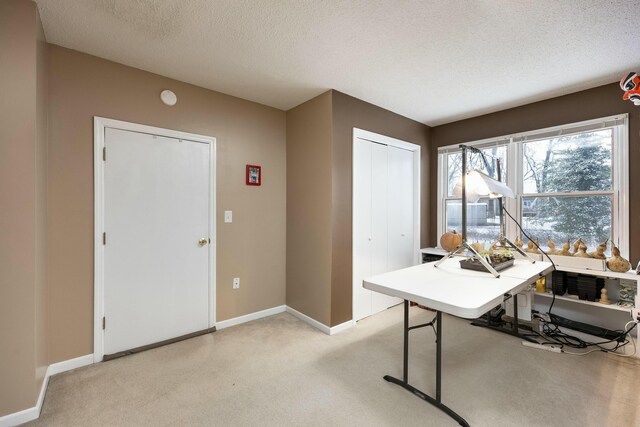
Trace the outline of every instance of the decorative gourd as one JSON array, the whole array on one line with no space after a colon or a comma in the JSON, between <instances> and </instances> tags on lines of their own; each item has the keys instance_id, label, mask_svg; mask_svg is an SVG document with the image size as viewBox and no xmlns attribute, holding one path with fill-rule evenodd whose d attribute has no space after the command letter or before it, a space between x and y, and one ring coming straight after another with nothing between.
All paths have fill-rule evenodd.
<instances>
[{"instance_id":1,"label":"decorative gourd","mask_svg":"<svg viewBox=\"0 0 640 427\"><path fill-rule=\"evenodd\" d=\"M608 238L606 241L602 243L597 246L595 251L589 253L589 254L592 258L599 259L603 260L606 259L605 253L607 246Z\"/></svg>"},{"instance_id":2,"label":"decorative gourd","mask_svg":"<svg viewBox=\"0 0 640 427\"><path fill-rule=\"evenodd\" d=\"M525 249L525 252L531 253L538 254L540 253L537 246L533 244L535 243L534 242L530 240L527 244L527 249ZM538 243L539 244L537 240L536 243Z\"/></svg>"},{"instance_id":3,"label":"decorative gourd","mask_svg":"<svg viewBox=\"0 0 640 427\"><path fill-rule=\"evenodd\" d=\"M550 238L548 238L547 245L549 248L547 252L547 254L552 255L554 255L558 253L559 251L556 249L555 244Z\"/></svg>"},{"instance_id":4,"label":"decorative gourd","mask_svg":"<svg viewBox=\"0 0 640 427\"><path fill-rule=\"evenodd\" d=\"M515 240L514 243L518 248L522 249L524 245L524 243L522 239L518 235Z\"/></svg>"},{"instance_id":5,"label":"decorative gourd","mask_svg":"<svg viewBox=\"0 0 640 427\"><path fill-rule=\"evenodd\" d=\"M571 254L569 250L570 246L570 240L566 240L568 241L565 243L560 251L558 251L558 255L567 256L571 256Z\"/></svg>"},{"instance_id":6,"label":"decorative gourd","mask_svg":"<svg viewBox=\"0 0 640 427\"><path fill-rule=\"evenodd\" d=\"M606 265L608 269L615 272L619 272L623 273L629 271L631 268L631 264L627 260L620 256L620 252L618 248L612 242L612 257L606 261Z\"/></svg>"},{"instance_id":7,"label":"decorative gourd","mask_svg":"<svg viewBox=\"0 0 640 427\"><path fill-rule=\"evenodd\" d=\"M583 240L579 239L575 241L573 245L573 249L572 254L576 254L578 252L580 244L582 241Z\"/></svg>"},{"instance_id":8,"label":"decorative gourd","mask_svg":"<svg viewBox=\"0 0 640 427\"><path fill-rule=\"evenodd\" d=\"M578 251L572 256L576 257L587 258L591 258L591 256L586 252L587 248L586 244L582 241L579 242L581 242L578 247Z\"/></svg>"},{"instance_id":9,"label":"decorative gourd","mask_svg":"<svg viewBox=\"0 0 640 427\"><path fill-rule=\"evenodd\" d=\"M457 230L452 230L454 231L444 233L440 239L440 245L445 251L450 252L454 250L462 241L462 236L455 231Z\"/></svg>"},{"instance_id":10,"label":"decorative gourd","mask_svg":"<svg viewBox=\"0 0 640 427\"><path fill-rule=\"evenodd\" d=\"M484 252L485 250L485 243L483 242L474 242L476 243L472 243L471 246L474 250L480 254Z\"/></svg>"}]
</instances>

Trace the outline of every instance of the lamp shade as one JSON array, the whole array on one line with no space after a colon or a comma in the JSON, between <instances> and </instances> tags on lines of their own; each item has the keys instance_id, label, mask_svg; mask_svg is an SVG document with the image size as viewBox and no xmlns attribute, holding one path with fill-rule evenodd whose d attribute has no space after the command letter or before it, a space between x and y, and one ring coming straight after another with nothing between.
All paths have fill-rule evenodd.
<instances>
[{"instance_id":1,"label":"lamp shade","mask_svg":"<svg viewBox=\"0 0 640 427\"><path fill-rule=\"evenodd\" d=\"M511 189L505 184L477 170L473 170L468 173L466 179L466 191L467 201L473 203L477 202L479 198L488 196L491 198L508 197L515 198L515 195ZM461 181L455 185L454 193L457 197L461 197L462 191Z\"/></svg>"}]
</instances>

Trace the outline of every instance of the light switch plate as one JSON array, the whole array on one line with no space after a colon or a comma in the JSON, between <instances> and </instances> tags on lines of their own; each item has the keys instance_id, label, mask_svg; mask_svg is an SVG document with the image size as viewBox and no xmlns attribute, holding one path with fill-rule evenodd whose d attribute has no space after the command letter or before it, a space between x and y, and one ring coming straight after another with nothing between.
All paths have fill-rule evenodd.
<instances>
[{"instance_id":1,"label":"light switch plate","mask_svg":"<svg viewBox=\"0 0 640 427\"><path fill-rule=\"evenodd\" d=\"M232 223L232 211L225 211L224 214L224 222L227 223Z\"/></svg>"}]
</instances>

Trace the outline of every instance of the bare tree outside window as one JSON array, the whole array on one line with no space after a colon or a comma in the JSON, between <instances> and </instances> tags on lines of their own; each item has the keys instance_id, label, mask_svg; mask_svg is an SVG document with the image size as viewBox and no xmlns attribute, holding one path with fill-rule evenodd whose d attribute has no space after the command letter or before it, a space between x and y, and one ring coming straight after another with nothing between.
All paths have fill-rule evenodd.
<instances>
[{"instance_id":1,"label":"bare tree outside window","mask_svg":"<svg viewBox=\"0 0 640 427\"><path fill-rule=\"evenodd\" d=\"M525 231L544 246L549 238L559 246L567 240L583 239L591 249L599 243L612 238L613 212L613 129L607 128L598 130L521 142L522 170L519 177L520 183L521 222ZM499 232L499 207L495 200L481 199L477 202L468 204L467 238L471 241L490 241L496 238ZM447 195L444 204L444 226L449 230L461 228L461 200L454 195L455 185L460 181L462 157L460 152L446 154L447 167L446 182ZM496 145L482 150L489 155L486 159L476 153L468 153L468 170L476 169L497 178L493 157L500 157L503 167L501 179L506 183L508 165L507 160L508 145Z\"/></svg>"},{"instance_id":2,"label":"bare tree outside window","mask_svg":"<svg viewBox=\"0 0 640 427\"><path fill-rule=\"evenodd\" d=\"M467 203L467 239L471 242L481 241L490 242L498 237L500 219L499 205L495 199L484 198L475 203ZM449 199L445 201L446 219L446 229L461 231L461 199L455 197L454 190L455 185L460 181L462 169L462 156L460 152L447 155L447 173L448 177L447 186ZM469 152L467 160L467 171L478 170L498 179L495 158L499 158L501 162L501 180L506 183L507 169L506 159L507 155L507 147L503 145L488 148L481 150L489 156L484 157L476 153Z\"/></svg>"},{"instance_id":3,"label":"bare tree outside window","mask_svg":"<svg viewBox=\"0 0 640 427\"><path fill-rule=\"evenodd\" d=\"M507 171L506 156L507 150L506 146L499 146L481 150L490 157L484 157L476 153L469 152L467 160L467 170L470 171L475 169L481 171L494 178L497 178L496 169L496 162L491 159L495 158L499 158L502 166L501 181L506 182ZM449 154L447 158L448 186L448 197L454 197L454 187L460 181L462 166L462 155L459 153Z\"/></svg>"}]
</instances>

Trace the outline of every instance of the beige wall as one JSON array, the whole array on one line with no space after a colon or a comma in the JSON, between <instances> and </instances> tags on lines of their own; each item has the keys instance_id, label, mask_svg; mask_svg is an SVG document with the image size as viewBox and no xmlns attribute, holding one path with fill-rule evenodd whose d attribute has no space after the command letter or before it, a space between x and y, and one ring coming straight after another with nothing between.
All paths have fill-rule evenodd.
<instances>
[{"instance_id":1,"label":"beige wall","mask_svg":"<svg viewBox=\"0 0 640 427\"><path fill-rule=\"evenodd\" d=\"M2 347L0 354L0 416L34 406L47 365L45 319L46 311L39 311L46 303L44 240L44 163L43 150L46 146L46 111L45 107L46 77L42 54L38 40L40 25L35 4L21 0L5 0L0 3L0 90L4 99L0 104L0 215L0 340Z\"/></svg>"},{"instance_id":2,"label":"beige wall","mask_svg":"<svg viewBox=\"0 0 640 427\"><path fill-rule=\"evenodd\" d=\"M332 98L332 118L333 122L332 151L332 259L331 282L331 327L352 319L352 160L352 144L354 127L410 142L421 146L421 165L422 171L421 190L421 248L426 244L429 234L429 143L430 127L334 90Z\"/></svg>"},{"instance_id":3,"label":"beige wall","mask_svg":"<svg viewBox=\"0 0 640 427\"><path fill-rule=\"evenodd\" d=\"M197 87L67 49L51 45L49 52L50 77L49 81L48 228L47 245L50 298L50 359L51 363L93 353L93 115L217 137L217 321L285 304L285 183L286 175L285 152L285 112ZM263 183L260 187L245 186L245 164L262 165ZM177 105L169 108L160 102L159 95L162 89L172 89L179 96ZM233 210L233 224L223 223L223 210ZM232 277L241 277L241 289L232 291Z\"/></svg>"},{"instance_id":4,"label":"beige wall","mask_svg":"<svg viewBox=\"0 0 640 427\"><path fill-rule=\"evenodd\" d=\"M287 112L287 276L286 299L287 305L326 325L330 325L331 239L332 167L331 140L332 136L331 95L329 91Z\"/></svg>"}]
</instances>

